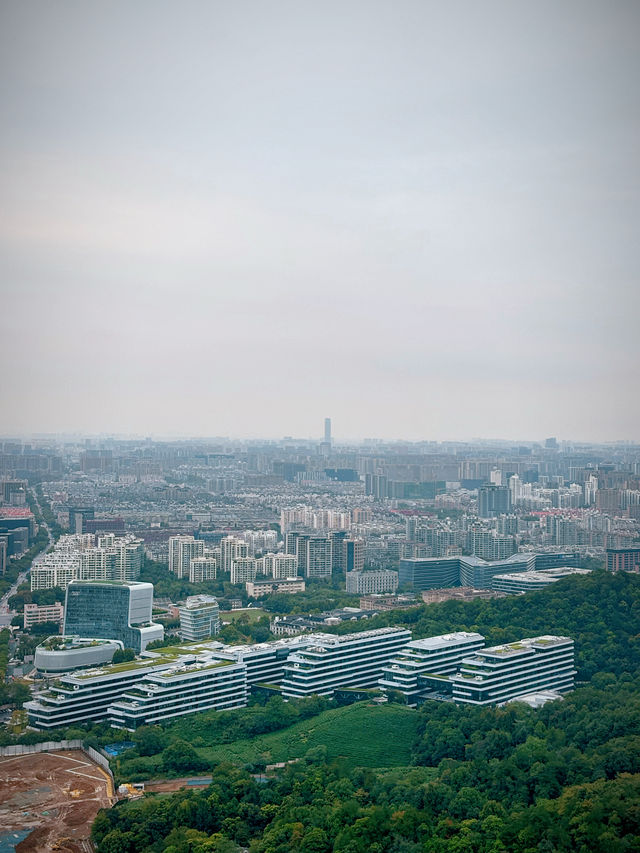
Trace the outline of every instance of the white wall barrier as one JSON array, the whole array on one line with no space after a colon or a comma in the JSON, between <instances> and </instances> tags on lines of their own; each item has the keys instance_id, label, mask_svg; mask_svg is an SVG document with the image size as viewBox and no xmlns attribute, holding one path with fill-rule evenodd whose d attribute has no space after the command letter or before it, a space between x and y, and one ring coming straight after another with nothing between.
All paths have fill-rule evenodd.
<instances>
[{"instance_id":1,"label":"white wall barrier","mask_svg":"<svg viewBox=\"0 0 640 853\"><path fill-rule=\"evenodd\" d=\"M0 747L0 757L13 757L52 751L78 749L82 751L93 761L98 764L110 775L112 783L114 782L108 759L96 750L90 746L86 746L82 740L75 739L73 740L51 741L28 745L17 744L4 747Z\"/></svg>"}]
</instances>

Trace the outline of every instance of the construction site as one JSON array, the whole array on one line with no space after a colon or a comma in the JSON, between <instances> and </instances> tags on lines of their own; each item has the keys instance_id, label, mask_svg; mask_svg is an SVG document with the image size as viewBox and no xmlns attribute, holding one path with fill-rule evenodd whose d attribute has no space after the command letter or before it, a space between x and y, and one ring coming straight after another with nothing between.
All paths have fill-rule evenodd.
<instances>
[{"instance_id":1,"label":"construction site","mask_svg":"<svg viewBox=\"0 0 640 853\"><path fill-rule=\"evenodd\" d=\"M115 801L112 778L81 750L67 750L0 758L0 849L12 849L13 844L17 853L32 853L44 851L59 851L63 853L89 853L93 849L89 841L92 822L100 808L112 805Z\"/></svg>"}]
</instances>

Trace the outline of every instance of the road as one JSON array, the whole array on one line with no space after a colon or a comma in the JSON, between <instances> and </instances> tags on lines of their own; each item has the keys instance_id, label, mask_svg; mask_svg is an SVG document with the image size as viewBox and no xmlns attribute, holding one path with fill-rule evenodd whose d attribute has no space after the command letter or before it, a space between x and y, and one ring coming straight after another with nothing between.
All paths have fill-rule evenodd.
<instances>
[{"instance_id":1,"label":"road","mask_svg":"<svg viewBox=\"0 0 640 853\"><path fill-rule=\"evenodd\" d=\"M13 617L17 614L14 611L9 610L8 601L10 597L16 594L19 585L25 581L27 575L26 571L19 575L17 580L15 583L0 600L0 628L9 626Z\"/></svg>"},{"instance_id":2,"label":"road","mask_svg":"<svg viewBox=\"0 0 640 853\"><path fill-rule=\"evenodd\" d=\"M19 585L25 581L27 576L27 570L19 575L17 580L13 586L5 593L0 600L0 628L6 627L10 625L12 619L17 613L9 609L8 602L9 598L16 594ZM47 532L49 540L49 545L53 544L53 537L49 527L43 519L41 525ZM31 492L41 517L42 511L35 491Z\"/></svg>"}]
</instances>

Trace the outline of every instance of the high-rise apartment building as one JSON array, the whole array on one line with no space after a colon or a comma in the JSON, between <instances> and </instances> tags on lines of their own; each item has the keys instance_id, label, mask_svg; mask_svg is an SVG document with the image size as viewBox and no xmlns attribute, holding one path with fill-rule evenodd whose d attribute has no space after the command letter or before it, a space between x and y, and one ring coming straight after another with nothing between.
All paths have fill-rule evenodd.
<instances>
[{"instance_id":1,"label":"high-rise apartment building","mask_svg":"<svg viewBox=\"0 0 640 853\"><path fill-rule=\"evenodd\" d=\"M255 581L257 573L257 562L255 558L251 557L238 557L231 562L230 578L231 584L237 584Z\"/></svg>"},{"instance_id":2,"label":"high-rise apartment building","mask_svg":"<svg viewBox=\"0 0 640 853\"><path fill-rule=\"evenodd\" d=\"M480 488L478 492L478 514L480 518L490 518L499 516L501 514L507 514L511 512L511 494L509 486L487 485Z\"/></svg>"},{"instance_id":3,"label":"high-rise apartment building","mask_svg":"<svg viewBox=\"0 0 640 853\"><path fill-rule=\"evenodd\" d=\"M331 542L328 537L310 537L306 543L305 576L308 578L330 578L332 573L332 553Z\"/></svg>"},{"instance_id":4,"label":"high-rise apartment building","mask_svg":"<svg viewBox=\"0 0 640 853\"><path fill-rule=\"evenodd\" d=\"M606 567L608 571L613 572L622 571L640 573L640 547L630 547L626 548L606 548Z\"/></svg>"},{"instance_id":5,"label":"high-rise apartment building","mask_svg":"<svg viewBox=\"0 0 640 853\"><path fill-rule=\"evenodd\" d=\"M232 565L235 561L249 557L249 546L247 542L238 538L231 536L227 536L222 539L220 543L221 553L221 570L226 573L231 573L232 569Z\"/></svg>"},{"instance_id":6,"label":"high-rise apartment building","mask_svg":"<svg viewBox=\"0 0 640 853\"><path fill-rule=\"evenodd\" d=\"M179 578L189 578L191 560L204 556L205 544L203 540L197 540L192 536L177 536L169 538L169 569Z\"/></svg>"},{"instance_id":7,"label":"high-rise apartment building","mask_svg":"<svg viewBox=\"0 0 640 853\"><path fill-rule=\"evenodd\" d=\"M192 583L199 583L215 579L217 574L217 561L215 557L211 556L202 556L200 557L192 558L189 565L189 581Z\"/></svg>"},{"instance_id":8,"label":"high-rise apartment building","mask_svg":"<svg viewBox=\"0 0 640 853\"><path fill-rule=\"evenodd\" d=\"M364 541L360 539L345 539L342 544L343 546L343 557L344 567L346 572L360 572L364 569L365 547Z\"/></svg>"}]
</instances>

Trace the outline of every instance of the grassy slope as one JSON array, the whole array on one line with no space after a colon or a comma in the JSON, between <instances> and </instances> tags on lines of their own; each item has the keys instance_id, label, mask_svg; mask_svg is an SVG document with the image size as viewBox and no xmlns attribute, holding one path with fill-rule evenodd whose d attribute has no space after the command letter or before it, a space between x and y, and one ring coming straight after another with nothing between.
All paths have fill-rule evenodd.
<instances>
[{"instance_id":1,"label":"grassy slope","mask_svg":"<svg viewBox=\"0 0 640 853\"><path fill-rule=\"evenodd\" d=\"M258 608L251 608L232 611L221 611L219 615L222 622L226 624L234 622L238 620L243 616L248 617L249 622L252 623L258 621L262 616L267 615L265 610Z\"/></svg>"},{"instance_id":2,"label":"grassy slope","mask_svg":"<svg viewBox=\"0 0 640 853\"><path fill-rule=\"evenodd\" d=\"M259 761L276 763L304 757L308 750L318 746L326 746L328 760L342 759L350 765L373 768L401 768L409 765L411 746L415 738L418 716L415 710L396 704L376 706L365 703L357 703L349 706L331 709L281 731L241 740L196 749L200 756L206 760L219 762L228 761L242 765ZM145 766L150 778L159 776L157 768L161 761L161 754L137 761ZM122 761L119 776L127 777L127 761Z\"/></svg>"},{"instance_id":3,"label":"grassy slope","mask_svg":"<svg viewBox=\"0 0 640 853\"><path fill-rule=\"evenodd\" d=\"M198 750L204 759L220 761L231 761L242 764L261 760L272 763L303 757L309 749L325 745L328 761L343 757L350 765L381 768L407 765L410 761L410 749L416 734L417 716L415 711L399 705L373 706L362 702L346 707L328 710L310 720L299 723L283 731Z\"/></svg>"}]
</instances>

